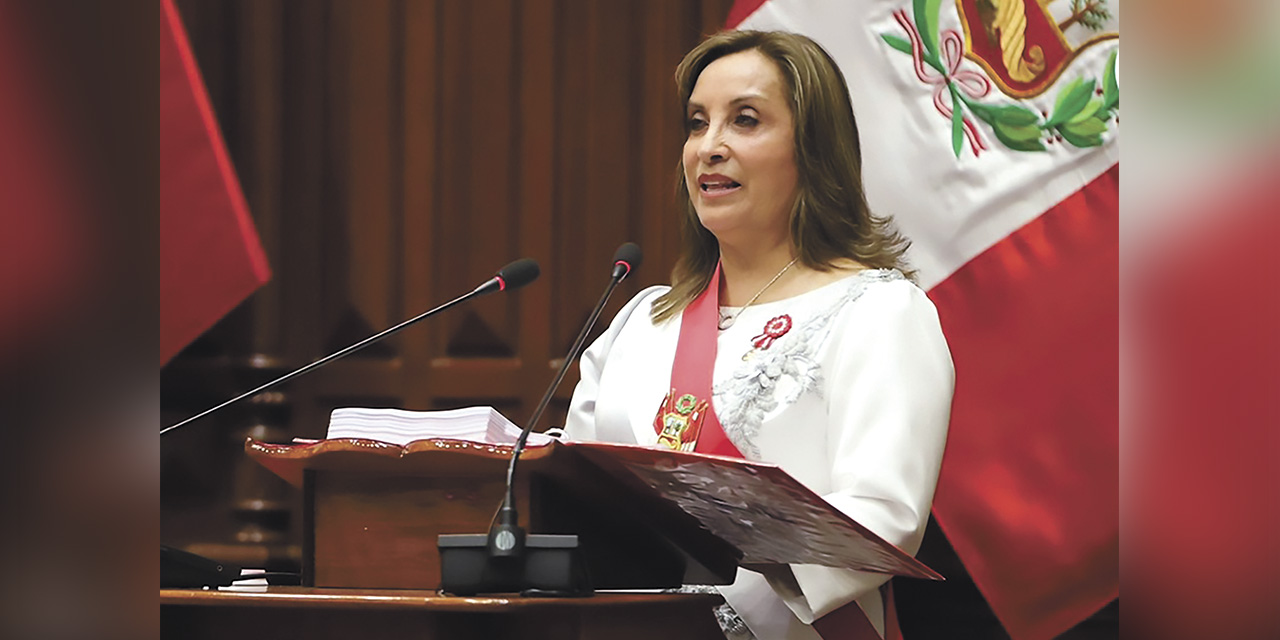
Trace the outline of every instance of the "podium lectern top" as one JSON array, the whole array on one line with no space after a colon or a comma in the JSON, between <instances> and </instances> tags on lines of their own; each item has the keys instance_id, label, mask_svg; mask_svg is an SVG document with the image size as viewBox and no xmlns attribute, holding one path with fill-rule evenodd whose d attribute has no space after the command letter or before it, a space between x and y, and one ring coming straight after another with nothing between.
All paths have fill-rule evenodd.
<instances>
[{"instance_id":1,"label":"podium lectern top","mask_svg":"<svg viewBox=\"0 0 1280 640\"><path fill-rule=\"evenodd\" d=\"M598 486L603 478L611 483L608 494L594 499L654 511L652 520L685 532L685 537L709 534L737 550L739 564L812 564L937 580L943 577L828 503L776 465L719 456L629 445L587 442L555 442L549 445L526 448L519 471L522 477L544 475L557 478L563 486ZM245 447L250 456L286 480L301 487L306 471L407 476L502 479L511 450L509 446L440 439L420 440L401 446L367 440L342 439L291 445L275 445L249 440Z\"/></svg>"}]
</instances>

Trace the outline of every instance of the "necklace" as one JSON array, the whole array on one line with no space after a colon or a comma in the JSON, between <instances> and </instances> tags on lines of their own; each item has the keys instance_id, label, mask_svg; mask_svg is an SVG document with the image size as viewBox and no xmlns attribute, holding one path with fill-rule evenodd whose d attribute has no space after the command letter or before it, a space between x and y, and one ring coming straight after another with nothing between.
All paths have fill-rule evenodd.
<instances>
[{"instance_id":1,"label":"necklace","mask_svg":"<svg viewBox=\"0 0 1280 640\"><path fill-rule=\"evenodd\" d=\"M739 316L749 307L771 286L794 265L798 258L794 258L785 266L767 283L744 305L740 308L736 314L731 314L721 311L719 315L718 329L722 331L731 327Z\"/></svg>"}]
</instances>

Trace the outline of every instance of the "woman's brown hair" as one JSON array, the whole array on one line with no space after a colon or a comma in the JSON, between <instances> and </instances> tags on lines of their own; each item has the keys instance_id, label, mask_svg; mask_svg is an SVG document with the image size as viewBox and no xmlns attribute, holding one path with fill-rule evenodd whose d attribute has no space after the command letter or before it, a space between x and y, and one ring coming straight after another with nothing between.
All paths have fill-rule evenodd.
<instances>
[{"instance_id":1,"label":"woman's brown hair","mask_svg":"<svg viewBox=\"0 0 1280 640\"><path fill-rule=\"evenodd\" d=\"M799 177L798 194L790 215L790 234L794 251L803 265L826 272L843 259L850 259L872 268L897 268L910 278L915 276L903 259L909 242L897 232L888 218L874 215L868 207L862 183L859 137L846 81L832 57L815 42L804 36L787 32L727 31L712 35L687 54L676 70L675 77L687 137L690 128L684 112L701 72L715 60L741 51L756 50L777 64L788 89L794 124L795 158ZM678 166L677 205L681 210L682 250L672 274L672 289L654 301L650 314L655 324L677 315L708 286L720 256L717 239L701 225L689 196L682 159Z\"/></svg>"}]
</instances>

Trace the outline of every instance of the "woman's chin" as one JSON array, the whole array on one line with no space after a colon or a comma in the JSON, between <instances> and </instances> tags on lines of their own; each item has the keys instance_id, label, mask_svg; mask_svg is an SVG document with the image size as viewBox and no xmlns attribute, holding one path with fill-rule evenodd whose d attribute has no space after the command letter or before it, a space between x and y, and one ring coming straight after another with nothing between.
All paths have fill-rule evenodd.
<instances>
[{"instance_id":1,"label":"woman's chin","mask_svg":"<svg viewBox=\"0 0 1280 640\"><path fill-rule=\"evenodd\" d=\"M719 240L723 241L725 237L731 235L735 226L732 221L723 216L713 215L710 216L699 214L699 221L702 226Z\"/></svg>"},{"instance_id":2,"label":"woman's chin","mask_svg":"<svg viewBox=\"0 0 1280 640\"><path fill-rule=\"evenodd\" d=\"M741 226L742 212L739 208L722 206L718 204L701 204L695 208L700 222L703 226L714 233L720 230L730 230L737 226Z\"/></svg>"}]
</instances>

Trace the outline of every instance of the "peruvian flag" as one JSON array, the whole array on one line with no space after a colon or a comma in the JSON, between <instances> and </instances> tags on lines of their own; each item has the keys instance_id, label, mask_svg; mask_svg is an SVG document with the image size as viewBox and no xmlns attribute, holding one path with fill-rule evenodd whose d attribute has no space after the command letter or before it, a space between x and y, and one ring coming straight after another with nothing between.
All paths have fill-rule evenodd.
<instances>
[{"instance_id":1,"label":"peruvian flag","mask_svg":"<svg viewBox=\"0 0 1280 640\"><path fill-rule=\"evenodd\" d=\"M161 366L269 279L270 271L265 257L178 14L171 0L163 0L159 51L160 143L160 334Z\"/></svg>"},{"instance_id":2,"label":"peruvian flag","mask_svg":"<svg viewBox=\"0 0 1280 640\"><path fill-rule=\"evenodd\" d=\"M911 0L738 0L728 17L730 28L793 31L812 37L836 58L849 84L861 136L864 180L872 210L892 216L913 244L909 257L939 311L952 352L957 380L948 445L934 505L934 517L999 620L1014 640L1053 639L1119 596L1118 293L1119 85L1116 67L1119 45L1117 2L1072 3Z\"/></svg>"}]
</instances>

